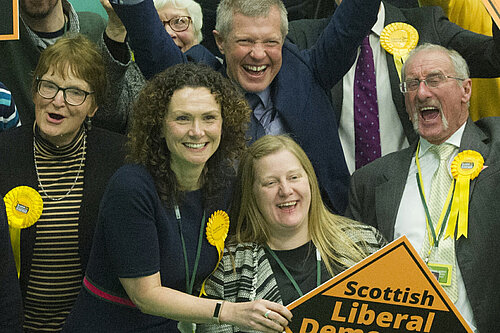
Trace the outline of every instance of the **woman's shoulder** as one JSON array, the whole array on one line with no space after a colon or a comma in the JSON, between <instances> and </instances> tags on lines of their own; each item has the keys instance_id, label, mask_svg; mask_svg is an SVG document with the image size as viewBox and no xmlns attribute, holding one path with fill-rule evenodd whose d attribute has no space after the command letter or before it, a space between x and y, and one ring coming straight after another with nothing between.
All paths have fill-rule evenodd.
<instances>
[{"instance_id":1,"label":"woman's shoulder","mask_svg":"<svg viewBox=\"0 0 500 333\"><path fill-rule=\"evenodd\" d=\"M251 266L257 266L261 259L265 254L264 249L259 243L250 242L236 243L232 242L227 244L224 251L224 259L226 263L232 267Z\"/></svg>"},{"instance_id":2,"label":"woman's shoulder","mask_svg":"<svg viewBox=\"0 0 500 333\"><path fill-rule=\"evenodd\" d=\"M151 175L144 166L137 164L125 164L118 169L111 178L109 182L109 188L119 189L127 191L133 191L148 190L155 189L153 177Z\"/></svg>"},{"instance_id":3,"label":"woman's shoulder","mask_svg":"<svg viewBox=\"0 0 500 333\"><path fill-rule=\"evenodd\" d=\"M371 226L355 221L351 221L351 223L347 224L342 228L346 235L355 243L366 248L370 254L374 252L387 244L387 242L380 232L375 228Z\"/></svg>"}]
</instances>

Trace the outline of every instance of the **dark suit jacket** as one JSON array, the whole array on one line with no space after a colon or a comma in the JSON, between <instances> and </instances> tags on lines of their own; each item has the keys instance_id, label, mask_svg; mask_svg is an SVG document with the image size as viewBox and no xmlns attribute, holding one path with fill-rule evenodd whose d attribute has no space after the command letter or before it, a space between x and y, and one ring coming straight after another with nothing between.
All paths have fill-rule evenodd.
<instances>
[{"instance_id":1,"label":"dark suit jacket","mask_svg":"<svg viewBox=\"0 0 500 333\"><path fill-rule=\"evenodd\" d=\"M8 223L6 214L4 201L0 197L0 310L0 328L6 332L22 332L22 328L21 324L22 318L22 305L20 288L18 279L10 240Z\"/></svg>"},{"instance_id":2,"label":"dark suit jacket","mask_svg":"<svg viewBox=\"0 0 500 333\"><path fill-rule=\"evenodd\" d=\"M349 69L359 44L375 22L379 2L372 0L351 0L345 2L339 7L327 26L323 35L311 50L299 51L295 45L288 43L284 44L282 52L282 67L271 86L274 107L283 121L286 131L296 139L311 160L317 174L325 203L340 213L344 211L347 201L346 193L349 176L338 135L337 122L328 97L328 92L345 74ZM145 1L136 5L112 5L127 29L131 46L134 50L137 63L147 78L168 67L191 59L198 62L210 63L208 52L200 52L200 45L193 47L184 56L166 32L155 11L151 1ZM224 71L223 66L219 64L215 69Z\"/></svg>"},{"instance_id":3,"label":"dark suit jacket","mask_svg":"<svg viewBox=\"0 0 500 333\"><path fill-rule=\"evenodd\" d=\"M475 150L483 156L486 168L470 184L469 229L468 238L462 237L456 241L456 255L479 332L500 332L500 322L497 317L500 310L500 250L497 243L500 238L500 210L498 202L500 195L500 117L490 117L474 122L469 119L462 138L460 150ZM387 240L393 240L396 217L407 179L409 167L417 145L413 143L411 147L385 156L376 160L355 172L352 176L349 195L349 204L346 215L378 228Z\"/></svg>"},{"instance_id":4,"label":"dark suit jacket","mask_svg":"<svg viewBox=\"0 0 500 333\"><path fill-rule=\"evenodd\" d=\"M82 270L85 271L89 256L100 202L108 180L123 163L124 157L124 136L95 127L87 133L87 150L84 173L85 179L79 218L79 247ZM23 126L0 133L0 195L3 196L13 188L24 185L38 190L38 183L34 165L33 150L33 131L32 126ZM23 229L21 233L21 272L20 281L24 299L28 280L28 276L36 233L35 225L29 228Z\"/></svg>"},{"instance_id":5,"label":"dark suit jacket","mask_svg":"<svg viewBox=\"0 0 500 333\"><path fill-rule=\"evenodd\" d=\"M385 11L385 25L397 22L403 22L414 26L419 34L419 44L428 43L438 44L448 48L454 49L462 55L469 65L471 77L488 78L500 76L500 32L494 23L493 30L494 38L487 36L473 33L460 27L449 21L440 7L402 8L398 8L384 1ZM287 38L301 48L308 48L315 42L328 22L324 20L302 20L290 22L289 31ZM404 132L410 143L415 142L418 138L413 128L405 109L404 98L399 89L399 79L392 54L386 53L392 95ZM332 90L332 102L337 113L337 121L340 120L343 99L342 82L339 82Z\"/></svg>"}]
</instances>

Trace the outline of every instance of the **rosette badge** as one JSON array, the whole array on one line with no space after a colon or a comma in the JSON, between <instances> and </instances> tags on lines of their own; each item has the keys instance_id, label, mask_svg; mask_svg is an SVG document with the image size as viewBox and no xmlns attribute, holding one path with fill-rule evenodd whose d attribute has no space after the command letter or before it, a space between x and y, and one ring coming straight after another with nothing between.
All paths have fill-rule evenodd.
<instances>
[{"instance_id":1,"label":"rosette badge","mask_svg":"<svg viewBox=\"0 0 500 333\"><path fill-rule=\"evenodd\" d=\"M400 79L401 79L401 72L403 63L405 62L411 50L412 50L417 46L419 38L418 31L412 26L406 23L400 22L394 22L384 27L384 28L380 35L380 41L381 45L388 53L392 54L396 69Z\"/></svg>"},{"instance_id":2,"label":"rosette badge","mask_svg":"<svg viewBox=\"0 0 500 333\"><path fill-rule=\"evenodd\" d=\"M227 236L229 228L229 223L230 223L228 214L222 210L218 210L213 213L209 219L206 229L207 239L209 243L217 248L220 258L222 255L225 240Z\"/></svg>"},{"instance_id":3,"label":"rosette badge","mask_svg":"<svg viewBox=\"0 0 500 333\"><path fill-rule=\"evenodd\" d=\"M206 235L208 242L212 245L216 247L218 254L218 261L214 269L215 272L222 258L224 250L224 245L229 229L230 220L228 214L222 210L218 210L213 213L209 219L207 224L206 231ZM200 295L206 295L205 288L206 279L202 284Z\"/></svg>"},{"instance_id":4,"label":"rosette badge","mask_svg":"<svg viewBox=\"0 0 500 333\"><path fill-rule=\"evenodd\" d=\"M39 193L33 188L26 186L19 186L12 189L5 195L4 199L9 226L12 246L17 269L19 276L20 268L20 230L31 226L39 220L43 210L43 201Z\"/></svg>"},{"instance_id":5,"label":"rosette badge","mask_svg":"<svg viewBox=\"0 0 500 333\"><path fill-rule=\"evenodd\" d=\"M4 200L6 207L6 211L10 227L13 228L21 229L29 227L35 223L39 218L43 210L43 201L39 193L31 187L25 186L19 186L12 189L5 195Z\"/></svg>"},{"instance_id":6,"label":"rosette badge","mask_svg":"<svg viewBox=\"0 0 500 333\"><path fill-rule=\"evenodd\" d=\"M470 181L476 178L483 169L484 160L481 154L472 150L465 150L457 155L454 159L451 165L451 171L452 175L456 181L453 197L449 220L445 235L445 238L449 236L453 237L457 224L458 228L456 239L460 238L461 236L468 237L468 215L469 197Z\"/></svg>"}]
</instances>

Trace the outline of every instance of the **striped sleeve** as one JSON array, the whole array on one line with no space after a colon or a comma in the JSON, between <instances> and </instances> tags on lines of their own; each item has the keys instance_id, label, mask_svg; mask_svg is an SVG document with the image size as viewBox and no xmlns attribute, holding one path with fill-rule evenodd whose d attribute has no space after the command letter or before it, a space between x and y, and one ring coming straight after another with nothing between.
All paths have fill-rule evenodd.
<instances>
[{"instance_id":1,"label":"striped sleeve","mask_svg":"<svg viewBox=\"0 0 500 333\"><path fill-rule=\"evenodd\" d=\"M19 126L21 125L18 111L14 102L14 100L9 90L0 82L0 131Z\"/></svg>"}]
</instances>

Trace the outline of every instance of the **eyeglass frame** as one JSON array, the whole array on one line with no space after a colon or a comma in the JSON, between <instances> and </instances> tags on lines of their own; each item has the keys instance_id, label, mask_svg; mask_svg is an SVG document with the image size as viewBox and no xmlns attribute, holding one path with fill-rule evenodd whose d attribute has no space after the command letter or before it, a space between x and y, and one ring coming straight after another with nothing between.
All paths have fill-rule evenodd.
<instances>
[{"instance_id":1,"label":"eyeglass frame","mask_svg":"<svg viewBox=\"0 0 500 333\"><path fill-rule=\"evenodd\" d=\"M442 74L444 73L434 73L429 75L425 78L423 79L417 79L417 78L406 81L400 83L399 86L401 93L406 94L412 91L416 91L422 82L424 82L425 86L430 89L436 88L438 87L448 79L454 79L460 81L464 81L465 79L453 76ZM434 77L438 77L441 76L445 78L441 81L435 86L429 86L427 79ZM407 82L409 81L414 81L412 82L418 81L417 89L413 90L409 90L407 87Z\"/></svg>"},{"instance_id":2,"label":"eyeglass frame","mask_svg":"<svg viewBox=\"0 0 500 333\"><path fill-rule=\"evenodd\" d=\"M175 32L181 32L185 31L190 28L189 27L192 21L192 18L189 16L183 15L185 16L177 16L170 19L171 20L162 21L162 23L166 29L167 25ZM185 29L181 30L177 30L172 26L170 22L177 19L181 19L179 18L187 18L188 20L187 26Z\"/></svg>"},{"instance_id":3,"label":"eyeglass frame","mask_svg":"<svg viewBox=\"0 0 500 333\"><path fill-rule=\"evenodd\" d=\"M93 91L89 92L79 88L71 87L62 88L55 83L49 80L45 80L38 77L36 78L37 84L37 92L42 98L47 99L52 99L56 97L59 91L63 91L63 97L65 102L72 106L79 106L86 102L88 95L96 93ZM66 93L67 90L76 90L81 91L84 95L83 101L81 103L77 104L72 103L67 100ZM42 82L47 82L54 85L57 89L56 93L52 97L48 97L41 94L40 90L40 86Z\"/></svg>"}]
</instances>

